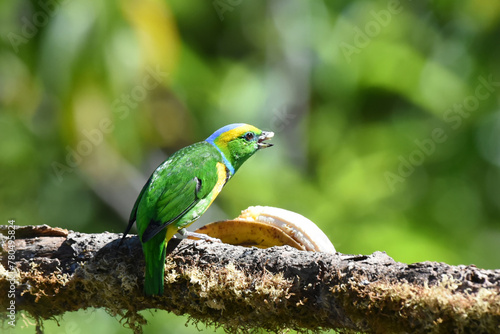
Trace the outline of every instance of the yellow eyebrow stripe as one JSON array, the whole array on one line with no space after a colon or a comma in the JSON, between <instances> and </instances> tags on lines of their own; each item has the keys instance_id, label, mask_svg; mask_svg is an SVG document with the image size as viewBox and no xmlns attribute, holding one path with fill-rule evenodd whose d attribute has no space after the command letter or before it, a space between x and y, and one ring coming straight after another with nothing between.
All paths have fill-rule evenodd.
<instances>
[{"instance_id":1,"label":"yellow eyebrow stripe","mask_svg":"<svg viewBox=\"0 0 500 334\"><path fill-rule=\"evenodd\" d=\"M227 143L233 139L238 137L244 134L245 133L250 131L258 133L260 132L260 130L253 126L249 125L244 125L231 130L221 134L218 139L217 142Z\"/></svg>"}]
</instances>

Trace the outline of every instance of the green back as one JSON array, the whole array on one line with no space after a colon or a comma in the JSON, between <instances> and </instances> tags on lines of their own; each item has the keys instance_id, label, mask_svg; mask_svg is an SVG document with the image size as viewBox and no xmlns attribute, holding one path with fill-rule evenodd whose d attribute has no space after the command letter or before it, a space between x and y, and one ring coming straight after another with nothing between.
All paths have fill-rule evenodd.
<instances>
[{"instance_id":1,"label":"green back","mask_svg":"<svg viewBox=\"0 0 500 334\"><path fill-rule=\"evenodd\" d=\"M131 214L131 219L136 218L139 235L141 239L149 224L157 224L174 223L182 225L183 213L193 207L201 200L206 198L211 192L218 180L216 163L222 161L221 155L213 146L206 142L199 142L179 150L155 170L142 191Z\"/></svg>"}]
</instances>

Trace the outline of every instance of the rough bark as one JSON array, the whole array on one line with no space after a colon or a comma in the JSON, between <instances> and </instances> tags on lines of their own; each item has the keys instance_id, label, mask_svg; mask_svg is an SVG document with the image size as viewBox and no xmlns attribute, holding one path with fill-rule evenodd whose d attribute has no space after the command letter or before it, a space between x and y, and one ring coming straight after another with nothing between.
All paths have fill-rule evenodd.
<instances>
[{"instance_id":1,"label":"rough bark","mask_svg":"<svg viewBox=\"0 0 500 334\"><path fill-rule=\"evenodd\" d=\"M286 246L264 249L246 248L224 244L184 240L166 257L165 294L161 297L145 297L142 292L144 262L140 243L135 236L127 238L120 248L119 244L120 234L109 233L87 234L42 226L19 227L15 232L15 243L8 243L8 226L2 226L1 231L0 312L4 313L10 302L6 297L13 282L15 289L16 312L22 311L39 321L61 315L66 312L89 308L105 308L111 315L121 317L125 325L139 332L144 320L137 311L151 308L167 310L179 314L189 314L192 320L222 326L232 332L244 332L256 328L278 331L289 328L301 331L335 329L348 332L353 331L376 333L500 333L500 270L485 270L470 266L452 266L444 263L428 262L410 264L398 263L381 251L368 255L329 254L299 251ZM8 251L15 249L15 270L9 270Z\"/></svg>"}]
</instances>

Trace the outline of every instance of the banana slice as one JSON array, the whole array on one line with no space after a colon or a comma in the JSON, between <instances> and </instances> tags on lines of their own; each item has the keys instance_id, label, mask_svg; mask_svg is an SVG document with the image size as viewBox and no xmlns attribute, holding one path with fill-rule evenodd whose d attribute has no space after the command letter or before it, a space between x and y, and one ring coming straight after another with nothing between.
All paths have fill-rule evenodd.
<instances>
[{"instance_id":1,"label":"banana slice","mask_svg":"<svg viewBox=\"0 0 500 334\"><path fill-rule=\"evenodd\" d=\"M253 246L261 248L265 248L276 246L288 245L301 250L331 253L337 252L328 238L313 222L301 215L294 212L279 208L262 206L253 206L243 211L240 216L232 220L220 221L208 224L195 231L195 232L205 234L218 239L225 243L244 246Z\"/></svg>"},{"instance_id":2,"label":"banana slice","mask_svg":"<svg viewBox=\"0 0 500 334\"><path fill-rule=\"evenodd\" d=\"M264 223L253 221L238 220L230 220L214 222L200 228L195 232L206 234L212 237L220 239L222 242L234 245L249 247L253 246L261 248L266 248L274 246L290 245L291 246L299 249L303 249L300 244L277 227Z\"/></svg>"}]
</instances>

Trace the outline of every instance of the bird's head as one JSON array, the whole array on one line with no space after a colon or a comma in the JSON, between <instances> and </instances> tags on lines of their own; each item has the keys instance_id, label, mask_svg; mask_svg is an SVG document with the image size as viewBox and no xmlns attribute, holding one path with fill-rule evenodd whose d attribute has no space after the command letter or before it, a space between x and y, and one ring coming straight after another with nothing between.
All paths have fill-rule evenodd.
<instances>
[{"instance_id":1,"label":"bird's head","mask_svg":"<svg viewBox=\"0 0 500 334\"><path fill-rule=\"evenodd\" d=\"M206 141L215 146L222 154L227 167L228 167L232 174L251 156L259 149L266 148L274 145L264 141L270 139L275 135L271 132L263 131L251 125L240 123L236 123L225 126L219 129L206 139Z\"/></svg>"}]
</instances>

